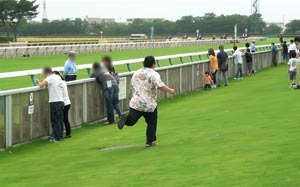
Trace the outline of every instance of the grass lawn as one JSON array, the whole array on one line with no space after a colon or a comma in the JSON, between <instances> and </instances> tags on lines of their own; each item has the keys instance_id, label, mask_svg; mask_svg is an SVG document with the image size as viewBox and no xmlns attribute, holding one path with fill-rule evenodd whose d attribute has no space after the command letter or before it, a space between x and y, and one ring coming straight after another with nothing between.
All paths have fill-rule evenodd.
<instances>
[{"instance_id":1,"label":"grass lawn","mask_svg":"<svg viewBox=\"0 0 300 187\"><path fill-rule=\"evenodd\" d=\"M103 53L78 54L77 64L90 64L94 62L99 60L103 55L111 55L114 60L122 60L138 58L142 58L148 55L160 56L176 54L197 52L206 51L210 48L218 49L218 45L205 45L201 46L196 46L177 48L166 48L148 49L132 51L118 51ZM54 67L63 66L66 59L66 55L58 55L54 56L35 56L28 58L18 58L0 59L0 72L8 72L24 70L38 69L48 65ZM3 79L1 80L0 91L3 90L19 88L32 86L32 83L30 77L19 77L21 78ZM270 38L264 41L258 41L256 45L264 45L269 44L272 42L276 42L279 40L275 38ZM87 72L84 70L78 72L79 79L86 78L88 77ZM126 65L118 66L116 68L118 72L126 72L127 70ZM143 64L134 64L132 66L133 70L140 68ZM169 65L168 61L166 60L161 62L161 66L165 66ZM231 48L233 44L228 44L224 46L227 48ZM180 63L179 59L173 63L177 64ZM245 43L241 43L238 45L244 47ZM187 57L184 61L189 62ZM203 56L203 60L207 57Z\"/></svg>"},{"instance_id":2,"label":"grass lawn","mask_svg":"<svg viewBox=\"0 0 300 187\"><path fill-rule=\"evenodd\" d=\"M300 92L288 89L289 82L285 64L278 68L268 69L252 77L248 77L242 81L231 81L230 87L224 87L210 91L199 91L163 101L159 106L158 146L150 149L144 148L145 135L145 125L143 119L134 127L125 127L123 131L117 130L116 126L110 126L94 125L75 130L73 138L64 142L55 144L40 140L5 151L0 153L0 185L7 187L31 187L35 186L52 187L94 187L98 186L109 187L138 187L143 186L156 187L189 187L193 186L210 187L293 187L300 186L300 153L299 140L300 123L298 118L299 106L297 100ZM97 148L133 144L135 147L126 149L110 151L101 151Z\"/></svg>"}]
</instances>

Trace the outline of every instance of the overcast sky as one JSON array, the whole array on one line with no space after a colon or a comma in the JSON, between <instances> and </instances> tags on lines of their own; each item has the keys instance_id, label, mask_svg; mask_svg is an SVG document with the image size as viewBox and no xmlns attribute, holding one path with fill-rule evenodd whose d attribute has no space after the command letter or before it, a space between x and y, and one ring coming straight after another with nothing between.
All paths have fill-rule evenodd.
<instances>
[{"instance_id":1,"label":"overcast sky","mask_svg":"<svg viewBox=\"0 0 300 187\"><path fill-rule=\"evenodd\" d=\"M122 22L127 18L144 18L148 17L155 18L165 18L171 20L175 20L185 15L202 16L204 13L213 12L218 15L223 14L225 15L238 13L236 14L250 15L251 11L251 0L174 0L46 0L47 4L47 11L48 19L77 18L75 17L83 18L87 16L90 17L115 18L118 22L121 18ZM280 22L296 19L300 19L300 0L289 0L285 1L275 0L261 0L260 5L260 11L263 15L265 20L269 22ZM41 3L39 17L35 20L41 20L43 11L42 4L43 0L37 0L38 3ZM293 6L289 6L292 2Z\"/></svg>"}]
</instances>

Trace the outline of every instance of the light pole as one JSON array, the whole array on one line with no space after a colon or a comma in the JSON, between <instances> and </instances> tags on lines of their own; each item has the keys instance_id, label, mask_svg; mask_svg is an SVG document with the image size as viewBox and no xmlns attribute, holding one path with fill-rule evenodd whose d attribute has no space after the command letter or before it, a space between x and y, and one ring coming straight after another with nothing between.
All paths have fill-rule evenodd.
<instances>
[{"instance_id":1,"label":"light pole","mask_svg":"<svg viewBox=\"0 0 300 187\"><path fill-rule=\"evenodd\" d=\"M103 31L100 31L100 38L102 41L103 37Z\"/></svg>"}]
</instances>

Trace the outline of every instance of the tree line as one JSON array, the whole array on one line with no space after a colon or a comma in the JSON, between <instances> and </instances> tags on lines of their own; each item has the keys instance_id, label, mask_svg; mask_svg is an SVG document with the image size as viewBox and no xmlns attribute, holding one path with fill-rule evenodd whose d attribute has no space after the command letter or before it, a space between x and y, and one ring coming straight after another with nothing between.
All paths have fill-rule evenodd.
<instances>
[{"instance_id":1,"label":"tree line","mask_svg":"<svg viewBox=\"0 0 300 187\"><path fill-rule=\"evenodd\" d=\"M7 40L12 40L17 41L17 36L52 36L75 35L80 35L84 36L89 35L99 35L102 30L105 36L127 36L134 33L146 34L150 34L151 27L155 27L155 36L196 35L196 29L202 34L216 34L233 33L233 28L237 23L239 30L239 34L244 33L247 29L250 34L267 34L278 35L282 32L282 28L274 24L267 27L266 23L262 18L262 14L257 14L249 16L235 14L233 15L222 15L218 16L213 13L207 13L203 16L185 16L178 20L174 21L159 19L151 21L146 21L142 19L136 19L131 24L119 23L104 23L100 24L94 23L90 24L84 20L79 18L73 19L54 20L52 21L44 20L41 22L31 20L39 14L37 10L39 5L36 4L36 0L0 0L0 32L5 33ZM300 20L295 20L287 24L286 34L294 34L300 31ZM253 18L255 18L256 28L252 28L252 24Z\"/></svg>"}]
</instances>

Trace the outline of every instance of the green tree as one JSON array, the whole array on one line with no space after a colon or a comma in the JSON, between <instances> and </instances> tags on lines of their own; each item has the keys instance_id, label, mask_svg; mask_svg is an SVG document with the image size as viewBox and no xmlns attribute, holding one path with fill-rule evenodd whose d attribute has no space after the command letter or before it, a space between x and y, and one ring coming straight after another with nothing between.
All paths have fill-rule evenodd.
<instances>
[{"instance_id":1,"label":"green tree","mask_svg":"<svg viewBox=\"0 0 300 187\"><path fill-rule=\"evenodd\" d=\"M9 26L7 22L8 18L8 16L11 12L12 11L13 11L15 5L15 1L7 0L0 0L0 25L6 33L8 42L10 39L10 31Z\"/></svg>"},{"instance_id":2,"label":"green tree","mask_svg":"<svg viewBox=\"0 0 300 187\"><path fill-rule=\"evenodd\" d=\"M38 11L37 10L39 6L40 5L35 5L36 1L37 0L31 0L33 1L27 0L17 0L19 1L14 0L10 0L11 2L11 6L12 10L8 11L7 18L6 22L10 27L14 35L14 40L16 43L17 39L17 32L20 25L22 23L27 20L30 20L34 18L38 15Z\"/></svg>"},{"instance_id":3,"label":"green tree","mask_svg":"<svg viewBox=\"0 0 300 187\"><path fill-rule=\"evenodd\" d=\"M273 35L277 35L281 33L283 29L279 26L275 24L272 24L268 26L265 31L267 35L268 34Z\"/></svg>"},{"instance_id":4,"label":"green tree","mask_svg":"<svg viewBox=\"0 0 300 187\"><path fill-rule=\"evenodd\" d=\"M286 29L285 33L288 34L295 34L299 32L300 32L300 20L294 20L292 21L286 25Z\"/></svg>"}]
</instances>

